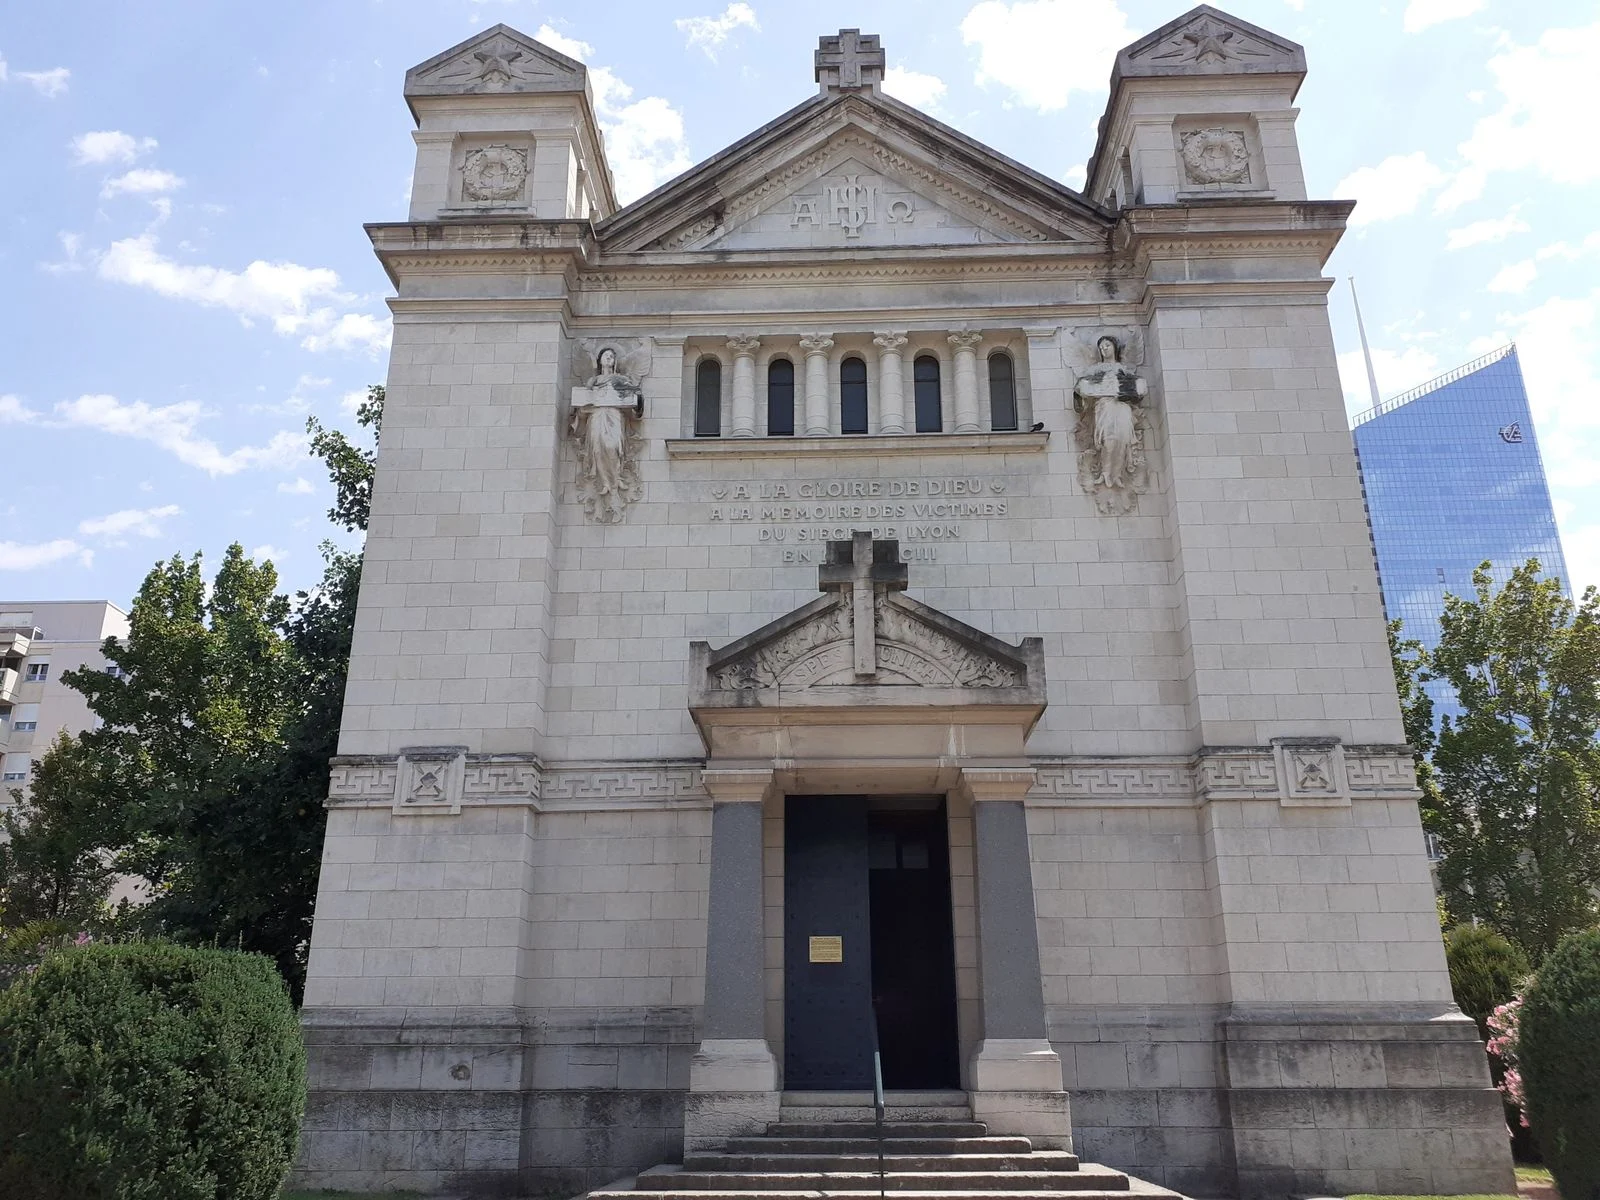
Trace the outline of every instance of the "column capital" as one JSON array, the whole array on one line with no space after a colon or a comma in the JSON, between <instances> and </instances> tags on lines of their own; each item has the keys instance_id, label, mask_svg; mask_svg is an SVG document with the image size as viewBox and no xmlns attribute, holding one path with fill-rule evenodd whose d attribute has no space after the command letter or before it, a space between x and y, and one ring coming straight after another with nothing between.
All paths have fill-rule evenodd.
<instances>
[{"instance_id":1,"label":"column capital","mask_svg":"<svg viewBox=\"0 0 1600 1200\"><path fill-rule=\"evenodd\" d=\"M711 768L703 770L701 774L702 785L716 803L761 803L773 784L774 772L770 767L758 768Z\"/></svg>"},{"instance_id":2,"label":"column capital","mask_svg":"<svg viewBox=\"0 0 1600 1200\"><path fill-rule=\"evenodd\" d=\"M1023 801L1036 783L1037 772L1033 767L979 767L965 766L961 771L958 787L974 803L986 801Z\"/></svg>"},{"instance_id":3,"label":"column capital","mask_svg":"<svg viewBox=\"0 0 1600 1200\"><path fill-rule=\"evenodd\" d=\"M823 355L835 344L831 335L822 333L813 333L802 336L798 341L798 345L809 355Z\"/></svg>"},{"instance_id":4,"label":"column capital","mask_svg":"<svg viewBox=\"0 0 1600 1200\"><path fill-rule=\"evenodd\" d=\"M726 347L737 356L743 357L752 356L760 345L760 338L752 334L739 334L729 337L726 341Z\"/></svg>"},{"instance_id":5,"label":"column capital","mask_svg":"<svg viewBox=\"0 0 1600 1200\"><path fill-rule=\"evenodd\" d=\"M958 352L964 350L971 351L982 341L984 334L980 331L958 331L948 334L947 340Z\"/></svg>"},{"instance_id":6,"label":"column capital","mask_svg":"<svg viewBox=\"0 0 1600 1200\"><path fill-rule=\"evenodd\" d=\"M872 342L886 352L898 352L907 344L909 339L906 334L897 332L882 332L874 335Z\"/></svg>"}]
</instances>

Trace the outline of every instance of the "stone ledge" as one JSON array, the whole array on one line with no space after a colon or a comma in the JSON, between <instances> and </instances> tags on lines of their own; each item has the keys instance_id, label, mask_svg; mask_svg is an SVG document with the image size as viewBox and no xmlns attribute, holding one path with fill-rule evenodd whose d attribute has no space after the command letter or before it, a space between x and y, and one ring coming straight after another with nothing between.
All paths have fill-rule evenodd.
<instances>
[{"instance_id":1,"label":"stone ledge","mask_svg":"<svg viewBox=\"0 0 1600 1200\"><path fill-rule=\"evenodd\" d=\"M728 438L671 438L664 440L668 457L677 459L791 457L872 457L943 454L1002 453L1032 453L1045 451L1050 436L1048 431L1032 432L891 434Z\"/></svg>"}]
</instances>

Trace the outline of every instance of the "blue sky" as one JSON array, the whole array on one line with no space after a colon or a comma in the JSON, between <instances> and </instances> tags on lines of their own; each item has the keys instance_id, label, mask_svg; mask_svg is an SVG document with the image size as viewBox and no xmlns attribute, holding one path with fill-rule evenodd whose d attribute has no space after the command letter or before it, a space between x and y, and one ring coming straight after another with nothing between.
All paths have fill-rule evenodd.
<instances>
[{"instance_id":1,"label":"blue sky","mask_svg":"<svg viewBox=\"0 0 1600 1200\"><path fill-rule=\"evenodd\" d=\"M1077 186L1091 149L1114 50L1183 11L1166 0L930 0L914 3L559 2L547 0L285 0L271 5L57 3L9 5L0 29L0 421L13 463L0 508L0 599L104 598L125 604L154 559L202 549L212 563L231 540L275 561L289 587L307 586L319 575L318 543L341 536L325 520L330 488L302 443L306 415L350 427L353 399L385 373L388 287L360 225L404 218L413 151L401 88L405 68L500 20L588 61L621 199L629 201L809 95L815 37L848 25L882 35L897 95L1039 170ZM1236 0L1229 11L1305 44L1311 64L1298 129L1311 194L1362 202L1328 273L1340 278L1331 307L1351 411L1368 406L1345 275L1357 275L1382 394L1395 394L1513 338L1518 341L1575 584L1600 583L1600 169L1587 121L1600 68L1600 14L1592 0Z\"/></svg>"}]
</instances>

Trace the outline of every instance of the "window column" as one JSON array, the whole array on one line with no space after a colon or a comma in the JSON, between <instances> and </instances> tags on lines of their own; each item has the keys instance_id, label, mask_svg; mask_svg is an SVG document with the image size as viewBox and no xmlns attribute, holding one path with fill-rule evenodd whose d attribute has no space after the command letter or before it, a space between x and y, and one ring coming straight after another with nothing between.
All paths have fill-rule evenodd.
<instances>
[{"instance_id":1,"label":"window column","mask_svg":"<svg viewBox=\"0 0 1600 1200\"><path fill-rule=\"evenodd\" d=\"M805 353L804 418L804 431L807 436L825 436L830 432L828 352L834 344L831 337L821 333L808 335L799 339L799 345Z\"/></svg>"},{"instance_id":2,"label":"window column","mask_svg":"<svg viewBox=\"0 0 1600 1200\"><path fill-rule=\"evenodd\" d=\"M947 339L955 351L954 373L955 433L977 432L981 430L979 409L976 364L976 348L983 336L981 332L963 331L950 334Z\"/></svg>"},{"instance_id":3,"label":"window column","mask_svg":"<svg viewBox=\"0 0 1600 1200\"><path fill-rule=\"evenodd\" d=\"M731 437L742 438L754 437L756 433L755 390L755 365L754 356L761 343L754 335L740 335L727 340L726 346L734 356L732 391Z\"/></svg>"},{"instance_id":4,"label":"window column","mask_svg":"<svg viewBox=\"0 0 1600 1200\"><path fill-rule=\"evenodd\" d=\"M906 335L894 333L882 333L873 338L874 344L880 348L879 377L880 433L897 434L905 432L905 407L903 361L902 351L908 340Z\"/></svg>"}]
</instances>

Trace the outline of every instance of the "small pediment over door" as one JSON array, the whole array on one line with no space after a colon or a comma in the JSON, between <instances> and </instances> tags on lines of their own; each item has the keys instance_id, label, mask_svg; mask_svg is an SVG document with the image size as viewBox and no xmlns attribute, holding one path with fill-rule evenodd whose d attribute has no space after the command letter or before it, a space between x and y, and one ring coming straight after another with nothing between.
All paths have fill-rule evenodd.
<instances>
[{"instance_id":1,"label":"small pediment over door","mask_svg":"<svg viewBox=\"0 0 1600 1200\"><path fill-rule=\"evenodd\" d=\"M853 541L831 542L819 583L823 596L716 651L706 642L692 642L691 711L703 730L727 716L759 710L852 710L851 719L867 723L910 709L1007 708L1030 727L1044 708L1043 643L1036 637L1014 646L903 594L909 569L899 562L897 542L873 541L869 533L857 533Z\"/></svg>"}]
</instances>

